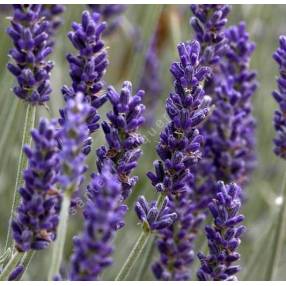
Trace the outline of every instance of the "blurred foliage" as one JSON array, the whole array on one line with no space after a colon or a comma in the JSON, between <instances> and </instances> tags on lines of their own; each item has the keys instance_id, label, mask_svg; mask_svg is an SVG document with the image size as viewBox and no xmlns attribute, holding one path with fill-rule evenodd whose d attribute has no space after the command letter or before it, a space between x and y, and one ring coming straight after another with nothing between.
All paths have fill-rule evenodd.
<instances>
[{"instance_id":1,"label":"blurred foliage","mask_svg":"<svg viewBox=\"0 0 286 286\"><path fill-rule=\"evenodd\" d=\"M276 86L275 79L278 72L277 66L272 59L272 53L276 49L279 35L286 32L285 20L286 6L282 5L233 5L228 24L235 24L242 20L246 22L252 39L257 45L251 64L252 68L257 70L260 86L254 97L254 110L257 121L257 167L247 191L248 197L243 211L246 217L246 224L248 228L248 234L244 237L240 250L242 257L242 271L239 278L251 280L263 280L268 256L271 251L270 244L272 231L271 226L277 215L277 207L274 199L279 196L285 162L277 158L272 152L272 140L274 133L272 126L272 115L276 106L271 96L271 92ZM176 45L179 41L186 41L192 39L193 33L189 25L190 9L185 5L166 5L162 11L160 21L160 48L161 68L160 72L164 83L164 91L159 99L160 103L156 114L157 120L152 128L145 129L143 132L147 140L144 146L144 154L139 163L139 167L136 172L140 179L128 203L130 208L126 221L126 227L118 233L116 240L116 251L113 266L107 270L103 277L106 280L112 280L120 268L137 238L140 231L133 209L134 202L139 194L145 194L149 199L157 197L154 190L145 175L147 171L153 168L152 163L156 158L155 147L158 141L160 131L164 122L164 102L172 85L169 69L170 63L177 58ZM22 104L11 92L14 79L6 70L6 65L9 59L7 53L12 43L5 32L8 23L9 9L0 6L0 41L1 45L0 60L0 104L1 108L0 117L0 152L1 156L0 165L0 214L1 218L0 231L0 248L2 249L5 240L16 174L18 156L21 141L22 127L24 117ZM129 5L123 17L122 24L115 34L106 38L110 60L110 64L105 79L107 83L119 87L123 80L131 79L137 83L141 75L132 73L131 68L133 62L137 60L141 65L135 69L140 74L145 53L137 47L142 43L146 46L156 29L156 25L148 25L153 9L162 9L154 4L151 9L146 5ZM86 5L66 5L66 10L63 16L64 22L57 34L55 51L50 57L55 63L51 82L53 91L49 105L49 109L42 107L38 109L38 116L58 116L58 110L63 101L60 90L63 84L70 84L68 66L64 56L69 52L75 52L66 35L73 21L79 21L82 11L86 9ZM27 274L24 278L28 280L46 280L45 274L50 262L50 252L46 250L36 254ZM65 252L66 265L72 250L72 236L81 230L81 215L80 209L76 216L71 216L68 237ZM284 248L278 271L277 279L286 280L285 268L286 264L286 252ZM102 132L97 132L94 137L94 150L104 143ZM95 171L95 155L93 151L89 159L90 172ZM151 271L146 271L142 279L149 280L153 279ZM110 106L106 105L100 112L103 118L105 113ZM130 280L135 279L135 273L139 267L140 260L135 272L130 275ZM201 239L197 243L198 247L205 247ZM144 35L144 40L140 42L140 35Z\"/></svg>"}]
</instances>

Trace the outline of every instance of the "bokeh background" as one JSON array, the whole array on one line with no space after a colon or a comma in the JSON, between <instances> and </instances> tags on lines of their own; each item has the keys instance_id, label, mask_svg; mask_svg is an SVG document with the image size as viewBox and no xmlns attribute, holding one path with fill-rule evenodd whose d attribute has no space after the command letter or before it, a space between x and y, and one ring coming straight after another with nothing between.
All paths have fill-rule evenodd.
<instances>
[{"instance_id":1,"label":"bokeh background","mask_svg":"<svg viewBox=\"0 0 286 286\"><path fill-rule=\"evenodd\" d=\"M257 122L257 168L247 189L248 197L243 210L248 230L240 247L242 271L239 275L239 280L265 280L267 262L272 250L271 240L277 217L278 206L283 176L286 171L286 163L276 157L272 151L272 140L274 136L272 125L272 115L276 106L270 94L274 88L278 69L272 58L272 53L276 49L279 35L286 32L286 5L233 5L229 18L229 25L245 20L252 40L256 43L256 50L253 55L251 67L257 71L259 86L253 101L255 115ZM141 231L133 210L135 200L139 194L144 194L149 199L157 197L145 174L153 168L152 163L156 158L155 147L158 140L164 113L165 100L172 85L169 69L170 63L177 59L176 46L178 42L192 39L193 32L189 24L191 12L187 5L128 5L126 11L121 17L120 27L112 35L105 38L108 49L110 63L105 79L106 83L115 85L118 89L124 80L132 80L135 90L142 75L145 53L156 27L160 25L160 74L163 89L158 99L158 108L154 111L155 121L154 125L142 130L147 139L143 147L144 153L135 172L141 178L128 202L129 208L125 228L119 232L116 238L116 249L113 266L107 269L103 276L103 280L113 280ZM15 80L5 67L9 59L7 55L11 42L5 31L9 23L10 8L0 4L0 173L0 250L4 247L15 181L24 117L23 104L10 92ZM53 90L48 108L39 107L37 116L58 117L58 109L62 106L61 86L70 83L68 66L64 55L75 51L66 36L73 21L79 21L83 10L88 9L87 5L66 5L66 10L62 16L64 23L57 32L55 50L49 58L56 63L52 73L51 83ZM47 250L36 254L24 279L29 280L46 280L50 259L51 251ZM65 247L65 262L67 266L72 249L72 236L81 230L81 208L70 218L68 238ZM286 280L286 247L285 242L277 276L277 280ZM101 130L94 135L94 150L104 143ZM88 164L90 172L95 171L95 153L91 152ZM153 276L150 269L146 269L141 279L152 280ZM129 277L130 281L138 279L139 261L134 272ZM201 236L197 244L197 249L206 247ZM107 104L101 112L103 119L109 106ZM158 254L154 249L154 257ZM198 268L196 262L193 269Z\"/></svg>"}]
</instances>

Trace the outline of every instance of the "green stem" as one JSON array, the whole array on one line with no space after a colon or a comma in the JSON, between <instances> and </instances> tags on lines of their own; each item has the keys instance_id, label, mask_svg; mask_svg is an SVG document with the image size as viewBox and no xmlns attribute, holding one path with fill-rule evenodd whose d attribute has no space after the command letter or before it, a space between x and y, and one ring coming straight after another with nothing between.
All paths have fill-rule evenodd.
<instances>
[{"instance_id":1,"label":"green stem","mask_svg":"<svg viewBox=\"0 0 286 286\"><path fill-rule=\"evenodd\" d=\"M24 145L31 145L32 138L31 138L30 134L30 130L34 127L35 123L36 111L36 106L30 104L26 104L26 109L24 125L22 138L21 147L19 155L18 166L17 171L15 188L14 190L12 206L11 211L9 222L8 230L5 247L6 251L11 244L12 246L11 225L15 210L19 202L20 198L18 191L18 190L23 184L23 180L22 173L25 168L26 168L27 164L27 159L25 155L24 154L23 149Z\"/></svg>"},{"instance_id":2,"label":"green stem","mask_svg":"<svg viewBox=\"0 0 286 286\"><path fill-rule=\"evenodd\" d=\"M18 276L16 280L17 281L21 280L22 277L28 268L33 257L35 253L35 251L33 250L28 251L30 252L25 253L24 257L23 258L20 263L24 268L24 271L21 273L22 274Z\"/></svg>"},{"instance_id":3,"label":"green stem","mask_svg":"<svg viewBox=\"0 0 286 286\"><path fill-rule=\"evenodd\" d=\"M135 245L129 255L123 266L118 274L115 279L115 281L121 281L126 280L127 276L134 266L137 260L142 253L145 246L148 240L151 235L151 232L145 232L143 231L140 235Z\"/></svg>"},{"instance_id":4,"label":"green stem","mask_svg":"<svg viewBox=\"0 0 286 286\"><path fill-rule=\"evenodd\" d=\"M9 111L8 117L5 119L5 123L3 131L1 132L0 145L0 151L2 155L2 148L4 147L6 142L9 137L9 133L11 132L11 128L13 121L14 117L15 119L16 111L18 106L19 100L14 100L16 101L13 101L12 105Z\"/></svg>"},{"instance_id":5,"label":"green stem","mask_svg":"<svg viewBox=\"0 0 286 286\"><path fill-rule=\"evenodd\" d=\"M115 281L121 281L125 280L129 276L128 275L135 265L139 257L142 253L149 239L152 235L152 232L142 230L142 232L139 237L130 253L128 257L118 274L115 279ZM164 195L160 195L157 201L158 208L159 210L162 206L164 199Z\"/></svg>"},{"instance_id":6,"label":"green stem","mask_svg":"<svg viewBox=\"0 0 286 286\"><path fill-rule=\"evenodd\" d=\"M48 278L50 281L53 280L54 276L59 274L60 270L61 263L63 258L64 249L66 237L67 229L69 214L69 209L71 200L70 193L66 192L63 197L63 200L61 208L60 217L60 222L59 222L57 238L53 245L52 254L52 260L50 266Z\"/></svg>"},{"instance_id":7,"label":"green stem","mask_svg":"<svg viewBox=\"0 0 286 286\"><path fill-rule=\"evenodd\" d=\"M278 214L278 218L276 221L274 236L273 245L273 250L271 254L268 266L266 271L266 281L272 281L275 279L275 275L277 270L280 259L280 258L282 251L283 244L285 236L286 218L286 174L285 172L283 180L281 193L282 195L283 201Z\"/></svg>"},{"instance_id":8,"label":"green stem","mask_svg":"<svg viewBox=\"0 0 286 286\"><path fill-rule=\"evenodd\" d=\"M18 252L18 250L10 260L0 275L0 281L7 281L11 272L12 272L17 265L20 260L23 257L24 253L22 252Z\"/></svg>"},{"instance_id":9,"label":"green stem","mask_svg":"<svg viewBox=\"0 0 286 286\"><path fill-rule=\"evenodd\" d=\"M153 254L155 243L155 237L153 236L148 243L144 256L142 263L140 263L140 267L134 280L137 281L141 281L144 275L148 269L148 268L150 265L151 260L153 256Z\"/></svg>"}]
</instances>

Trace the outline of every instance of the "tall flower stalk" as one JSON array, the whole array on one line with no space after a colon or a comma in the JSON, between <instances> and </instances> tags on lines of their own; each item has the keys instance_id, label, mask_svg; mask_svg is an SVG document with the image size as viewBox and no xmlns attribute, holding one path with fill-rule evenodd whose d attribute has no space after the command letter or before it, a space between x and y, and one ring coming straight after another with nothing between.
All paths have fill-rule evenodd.
<instances>
[{"instance_id":1,"label":"tall flower stalk","mask_svg":"<svg viewBox=\"0 0 286 286\"><path fill-rule=\"evenodd\" d=\"M59 179L59 186L63 193L63 198L61 202L59 202L60 216L60 220L58 237L53 246L51 266L49 272L49 279L52 280L55 276L59 274L60 266L62 261L69 213L69 209L71 201L72 195L79 189L84 178L84 174L87 169L85 162L86 156L83 152L87 141L90 141L89 136L89 131L86 120L90 110L90 105L84 100L84 96L82 94L78 94L75 98L68 99L62 112L65 119L63 123L60 119L61 126L58 138L60 147L59 156L60 161L58 181Z\"/></svg>"},{"instance_id":2,"label":"tall flower stalk","mask_svg":"<svg viewBox=\"0 0 286 286\"><path fill-rule=\"evenodd\" d=\"M97 280L104 269L112 264L112 254L114 250L113 241L115 234L119 227L123 225L122 221L127 210L126 206L122 206L122 197L121 190L122 186L118 179L117 175L112 172L110 162L106 162L99 174L93 174L87 191L88 199L84 211L84 228L82 233L74 238L74 243L73 254L71 260L71 265L70 280L88 280L92 281Z\"/></svg>"},{"instance_id":3,"label":"tall flower stalk","mask_svg":"<svg viewBox=\"0 0 286 286\"><path fill-rule=\"evenodd\" d=\"M148 173L148 176L158 192L167 195L170 200L169 207L176 212L178 217L174 225L161 231L157 243L160 254L160 259L153 266L153 271L157 279L162 280L187 280L189 277L189 271L188 266L193 262L193 236L190 230L194 224L198 224L200 219L194 219L190 205L190 196L191 192L190 185L193 179L192 169L198 162L201 156L201 144L203 139L199 132L198 128L202 123L208 114L208 106L209 100L206 96L202 86L205 79L209 73L209 69L200 63L200 44L196 41L185 43L178 44L178 49L180 61L173 63L170 69L174 79L174 91L171 92L167 100L166 109L171 121L165 128L160 136L160 141L157 147L157 152L162 161L155 162L155 173Z\"/></svg>"},{"instance_id":4,"label":"tall flower stalk","mask_svg":"<svg viewBox=\"0 0 286 286\"><path fill-rule=\"evenodd\" d=\"M18 189L23 185L22 172L28 163L22 151L24 144L31 145L31 138L29 135L30 130L34 127L36 114L36 106L41 105L48 101L51 90L49 80L51 71L53 66L52 62L47 61L47 56L53 51L48 44L49 36L45 31L50 23L41 17L41 13L42 5L17 4L13 6L13 15L11 19L11 26L6 30L13 42L14 47L10 50L9 54L12 60L7 66L8 70L14 75L17 81L17 85L13 89L14 94L19 98L25 102L25 119L23 128L22 143L18 164L14 194L9 223L11 225L15 209L19 202L19 198ZM9 225L6 244L6 250L12 242L11 237L11 230Z\"/></svg>"}]
</instances>

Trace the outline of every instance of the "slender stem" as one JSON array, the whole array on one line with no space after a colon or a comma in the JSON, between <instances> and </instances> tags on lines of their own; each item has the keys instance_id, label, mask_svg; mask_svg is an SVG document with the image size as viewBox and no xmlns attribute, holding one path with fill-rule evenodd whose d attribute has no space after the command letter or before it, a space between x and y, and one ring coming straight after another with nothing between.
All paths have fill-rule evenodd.
<instances>
[{"instance_id":1,"label":"slender stem","mask_svg":"<svg viewBox=\"0 0 286 286\"><path fill-rule=\"evenodd\" d=\"M0 281L4 281L8 280L10 274L14 269L17 265L20 260L23 257L24 253L22 252L18 252L18 250L10 260L0 275Z\"/></svg>"},{"instance_id":2,"label":"slender stem","mask_svg":"<svg viewBox=\"0 0 286 286\"><path fill-rule=\"evenodd\" d=\"M18 100L14 100L11 107L9 111L9 113L5 121L5 124L3 129L1 133L0 144L0 151L2 155L3 146L4 147L7 140L9 136L10 130L11 132L11 128L13 121L14 117L15 119L16 111L18 106L19 100L17 99Z\"/></svg>"},{"instance_id":3,"label":"slender stem","mask_svg":"<svg viewBox=\"0 0 286 286\"><path fill-rule=\"evenodd\" d=\"M21 279L22 277L28 268L33 257L35 253L35 252L36 251L32 250L26 253L25 254L20 263L20 265L21 263L24 269L22 273L17 277L16 281L22 280Z\"/></svg>"},{"instance_id":4,"label":"slender stem","mask_svg":"<svg viewBox=\"0 0 286 286\"><path fill-rule=\"evenodd\" d=\"M115 279L115 281L121 281L126 280L127 277L129 273L134 266L137 260L142 253L145 246L148 240L151 235L151 232L145 232L143 231L140 235L135 245L129 255L123 266L118 274Z\"/></svg>"},{"instance_id":5,"label":"slender stem","mask_svg":"<svg viewBox=\"0 0 286 286\"><path fill-rule=\"evenodd\" d=\"M59 274L60 270L61 263L63 258L64 249L66 237L67 229L69 214L69 209L71 200L70 193L66 192L63 197L63 200L61 208L60 217L60 222L59 222L57 238L53 245L52 254L52 260L50 266L48 278L50 281L53 280L54 276Z\"/></svg>"},{"instance_id":6,"label":"slender stem","mask_svg":"<svg viewBox=\"0 0 286 286\"><path fill-rule=\"evenodd\" d=\"M147 243L149 238L152 236L152 232L147 232L143 230L130 253L128 257L118 274L115 279L115 281L121 281L126 280L126 279L128 275L135 265L137 260L142 253ZM158 208L159 210L162 206L165 196L161 194L160 195L157 201Z\"/></svg>"},{"instance_id":7,"label":"slender stem","mask_svg":"<svg viewBox=\"0 0 286 286\"><path fill-rule=\"evenodd\" d=\"M20 152L19 155L18 166L17 170L15 188L14 190L12 206L11 211L9 222L8 230L5 247L6 251L11 244L12 246L11 225L15 210L19 202L20 198L18 191L18 190L23 184L23 180L22 173L25 168L26 168L27 164L27 159L25 155L24 154L23 149L24 145L31 145L31 141L32 139L30 135L30 130L34 127L35 123L36 111L36 106L30 104L26 104L26 108L25 119L24 123L22 139Z\"/></svg>"},{"instance_id":8,"label":"slender stem","mask_svg":"<svg viewBox=\"0 0 286 286\"><path fill-rule=\"evenodd\" d=\"M266 274L266 279L267 281L271 281L276 278L275 277L275 276L280 259L280 258L282 251L283 244L285 236L286 218L286 172L284 175L282 186L282 190L281 190L283 201L278 214L278 219L274 221L276 221L274 236L273 244L273 248L274 248L271 254Z\"/></svg>"},{"instance_id":9,"label":"slender stem","mask_svg":"<svg viewBox=\"0 0 286 286\"><path fill-rule=\"evenodd\" d=\"M153 254L155 243L155 238L153 235L149 242L146 248L144 256L142 263L140 263L140 266L136 276L135 281L141 281L142 279L142 278L148 269L148 268L150 265L151 260L153 256Z\"/></svg>"}]
</instances>

